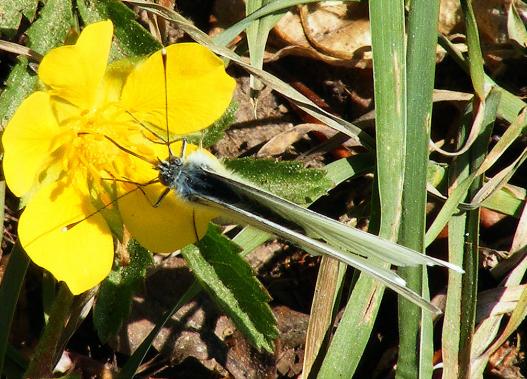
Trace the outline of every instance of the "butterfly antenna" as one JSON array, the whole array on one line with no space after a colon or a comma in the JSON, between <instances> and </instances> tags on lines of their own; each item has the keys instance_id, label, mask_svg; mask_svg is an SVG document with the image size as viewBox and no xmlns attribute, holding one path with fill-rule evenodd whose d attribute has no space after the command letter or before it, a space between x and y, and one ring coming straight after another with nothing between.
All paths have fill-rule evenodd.
<instances>
[{"instance_id":1,"label":"butterfly antenna","mask_svg":"<svg viewBox=\"0 0 527 379\"><path fill-rule=\"evenodd\" d=\"M165 103L164 101L165 109L165 125L166 129L167 145L169 157L173 156L169 142L170 138L169 128L168 105L168 92L167 69L167 52L164 46L161 52L163 65L164 83L164 91Z\"/></svg>"},{"instance_id":2,"label":"butterfly antenna","mask_svg":"<svg viewBox=\"0 0 527 379\"><path fill-rule=\"evenodd\" d=\"M164 138L160 134L156 132L151 128L141 121L130 112L128 111L125 112L135 120L138 124L156 137L161 141L161 143L166 144L170 142ZM159 142L151 141L158 144Z\"/></svg>"},{"instance_id":3,"label":"butterfly antenna","mask_svg":"<svg viewBox=\"0 0 527 379\"><path fill-rule=\"evenodd\" d=\"M117 147L123 151L129 154L146 162L152 165L155 165L155 162L147 158L142 156L131 150L124 147L110 137L105 135L104 136L104 137Z\"/></svg>"},{"instance_id":4,"label":"butterfly antenna","mask_svg":"<svg viewBox=\"0 0 527 379\"><path fill-rule=\"evenodd\" d=\"M70 230L82 222L95 215L99 213L103 210L107 208L121 199L137 190L141 190L144 194L142 187L144 187L157 182L158 180L155 179L143 184L132 182L137 185L137 187L125 193L118 196L110 202L97 209L93 212L89 214L82 219L64 226L62 230L65 232ZM124 182L123 180L114 179L117 181Z\"/></svg>"}]
</instances>

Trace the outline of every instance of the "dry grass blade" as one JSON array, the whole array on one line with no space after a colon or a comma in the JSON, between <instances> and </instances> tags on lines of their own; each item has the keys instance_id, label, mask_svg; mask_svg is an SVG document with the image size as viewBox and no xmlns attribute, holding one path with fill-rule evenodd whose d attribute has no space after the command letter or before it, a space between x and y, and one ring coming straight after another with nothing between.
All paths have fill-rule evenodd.
<instances>
[{"instance_id":1,"label":"dry grass blade","mask_svg":"<svg viewBox=\"0 0 527 379\"><path fill-rule=\"evenodd\" d=\"M259 157L265 157L283 154L287 149L290 146L294 143L300 140L303 136L312 131L327 131L328 128L321 124L309 123L296 125L292 128L278 134L272 138L261 147L256 156Z\"/></svg>"},{"instance_id":2,"label":"dry grass blade","mask_svg":"<svg viewBox=\"0 0 527 379\"><path fill-rule=\"evenodd\" d=\"M339 265L344 271L346 266L340 265L337 260L327 257L322 257L319 270L307 331L303 367L303 377L308 378L311 370L316 361L318 354L323 352L321 350L325 342L328 342L334 315L334 309L336 297L341 283L342 276L339 276Z\"/></svg>"},{"instance_id":3,"label":"dry grass blade","mask_svg":"<svg viewBox=\"0 0 527 379\"><path fill-rule=\"evenodd\" d=\"M464 145L458 150L454 152L448 152L444 150L438 146L433 142L431 142L431 147L436 151L443 155L451 157L458 156L468 151L473 144L476 140L480 133L483 126L485 110L485 102L483 101L478 103L478 109L469 135Z\"/></svg>"},{"instance_id":4,"label":"dry grass blade","mask_svg":"<svg viewBox=\"0 0 527 379\"><path fill-rule=\"evenodd\" d=\"M499 287L484 291L478 294L478 305L476 322L480 322L493 316L504 315L513 311L517 305L522 293L527 289L527 284L514 286Z\"/></svg>"},{"instance_id":5,"label":"dry grass blade","mask_svg":"<svg viewBox=\"0 0 527 379\"><path fill-rule=\"evenodd\" d=\"M37 62L41 61L43 56L35 51L25 46L14 43L8 41L0 40L0 50L6 51L14 54L26 56L33 60Z\"/></svg>"}]
</instances>

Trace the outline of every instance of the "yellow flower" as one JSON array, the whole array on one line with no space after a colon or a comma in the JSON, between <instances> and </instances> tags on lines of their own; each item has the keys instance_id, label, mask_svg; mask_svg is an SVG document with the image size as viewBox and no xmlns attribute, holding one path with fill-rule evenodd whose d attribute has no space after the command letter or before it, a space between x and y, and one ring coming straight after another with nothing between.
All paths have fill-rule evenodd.
<instances>
[{"instance_id":1,"label":"yellow flower","mask_svg":"<svg viewBox=\"0 0 527 379\"><path fill-rule=\"evenodd\" d=\"M235 81L225 73L224 63L207 49L196 43L183 43L166 47L166 78L161 52L155 53L140 65L128 76L121 95L121 105L138 120L154 127L161 136L165 136L167 122L171 139L204 129L209 126L223 114L230 103L235 86ZM216 215L200 208L194 208L188 203L180 199L173 193L168 194L156 209L152 206L159 198L166 188L158 183L143 188L146 196L140 191L135 191L119 199L119 209L124 222L133 237L149 250L161 253L169 253L195 242L204 235L208 222ZM158 143L150 143L141 135L142 146L135 145L132 150L156 163L168 157L167 147ZM136 165L132 176L135 182L144 183L157 177L158 173L151 164L135 159ZM173 152L180 153L180 143L174 143L170 146ZM131 191L135 186L126 184L121 191ZM194 151L196 146L188 145L187 153Z\"/></svg>"},{"instance_id":2,"label":"yellow flower","mask_svg":"<svg viewBox=\"0 0 527 379\"><path fill-rule=\"evenodd\" d=\"M161 130L165 129L164 75L160 52L155 54L136 67L122 62L106 69L113 30L110 20L86 26L75 45L59 47L49 52L42 60L38 74L46 89L32 94L21 105L5 129L2 139L4 150L4 171L7 183L14 194L27 199L27 206L20 218L18 231L21 244L34 262L52 273L57 280L64 280L74 295L95 286L107 276L113 263L113 239L109 226L93 202L92 190L100 194L104 179L126 177L136 182L146 182L153 179L151 168L109 141L106 136L153 160L158 157L165 158L166 151L160 151L161 147L144 138L145 130L137 120ZM222 114L231 99L234 81L225 74L222 62L205 48L195 44L182 44L168 47L167 79L175 81L168 85L168 97L171 108L168 117L171 133L182 125L181 133L188 133L205 128ZM121 199L119 203L124 219L132 232L146 248L164 252L176 249L195 241L193 210L173 196L158 209L153 209L137 189ZM203 215L198 221L200 233L211 216ZM158 188L149 185L144 191L153 194ZM135 188L130 184L116 182L119 186Z\"/></svg>"}]
</instances>

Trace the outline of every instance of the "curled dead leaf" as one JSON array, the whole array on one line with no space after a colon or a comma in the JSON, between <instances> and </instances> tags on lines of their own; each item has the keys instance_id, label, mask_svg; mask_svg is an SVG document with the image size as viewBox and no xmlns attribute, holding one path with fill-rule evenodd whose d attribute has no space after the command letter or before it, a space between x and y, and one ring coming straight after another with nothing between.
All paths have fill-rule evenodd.
<instances>
[{"instance_id":1,"label":"curled dead leaf","mask_svg":"<svg viewBox=\"0 0 527 379\"><path fill-rule=\"evenodd\" d=\"M325 133L336 134L333 130L322 124L308 123L303 124L299 124L287 130L276 135L261 147L256 156L260 158L279 155L284 153L289 146L300 140L303 136L312 131L318 131L327 134Z\"/></svg>"},{"instance_id":2,"label":"curled dead leaf","mask_svg":"<svg viewBox=\"0 0 527 379\"><path fill-rule=\"evenodd\" d=\"M371 36L367 3L331 1L305 5L290 10L276 25L274 31L279 44L284 47L274 53L266 56L267 60L275 60L286 55L295 55L313 58L335 65L362 68L370 68L372 64L371 47ZM439 18L439 32L446 35L453 33L461 24L461 12L459 0L442 0ZM438 48L437 59L439 61L444 57L444 51Z\"/></svg>"}]
</instances>

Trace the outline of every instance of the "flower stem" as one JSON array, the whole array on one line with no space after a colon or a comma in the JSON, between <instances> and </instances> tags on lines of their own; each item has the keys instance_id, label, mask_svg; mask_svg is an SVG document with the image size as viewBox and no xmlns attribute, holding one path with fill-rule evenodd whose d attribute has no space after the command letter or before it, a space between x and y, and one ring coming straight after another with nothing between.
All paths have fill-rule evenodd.
<instances>
[{"instance_id":1,"label":"flower stem","mask_svg":"<svg viewBox=\"0 0 527 379\"><path fill-rule=\"evenodd\" d=\"M26 378L32 378L51 377L52 371L59 357L61 352L57 351L60 343L64 328L69 317L71 307L74 297L65 284L61 283L60 287L50 311L49 320L38 343L28 367L23 377Z\"/></svg>"}]
</instances>

